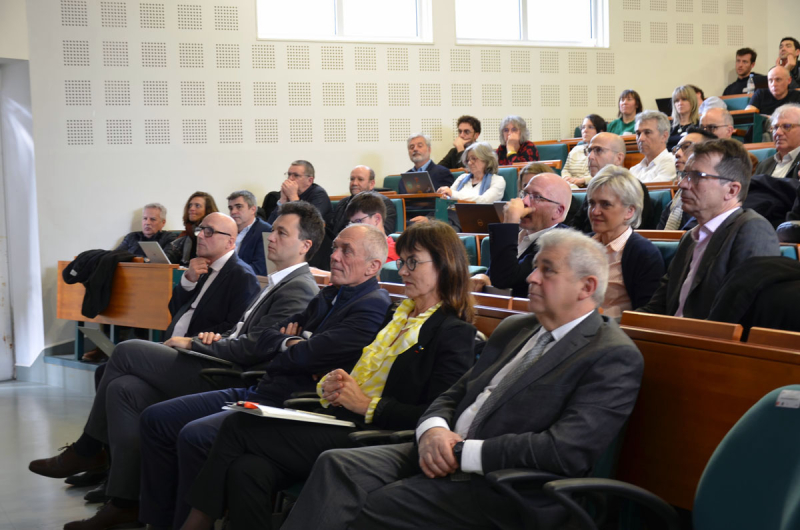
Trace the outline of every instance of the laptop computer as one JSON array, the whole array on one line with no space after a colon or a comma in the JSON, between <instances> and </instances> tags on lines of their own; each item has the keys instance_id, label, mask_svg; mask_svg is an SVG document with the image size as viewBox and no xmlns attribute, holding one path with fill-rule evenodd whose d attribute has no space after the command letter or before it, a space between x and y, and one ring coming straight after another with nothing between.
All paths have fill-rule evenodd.
<instances>
[{"instance_id":1,"label":"laptop computer","mask_svg":"<svg viewBox=\"0 0 800 530\"><path fill-rule=\"evenodd\" d=\"M92 343L104 353L110 357L113 351L115 346L111 340L99 329L95 328L89 328L82 326L78 326L78 330L87 338L92 341Z\"/></svg>"},{"instance_id":2,"label":"laptop computer","mask_svg":"<svg viewBox=\"0 0 800 530\"><path fill-rule=\"evenodd\" d=\"M491 204L459 203L455 204L456 213L461 225L461 231L464 233L488 233L488 225L492 223L501 223L503 218L503 210L505 202L498 201Z\"/></svg>"},{"instance_id":3,"label":"laptop computer","mask_svg":"<svg viewBox=\"0 0 800 530\"><path fill-rule=\"evenodd\" d=\"M655 100L657 105L658 110L665 114L669 117L672 113L672 97L666 98L658 98Z\"/></svg>"},{"instance_id":4,"label":"laptop computer","mask_svg":"<svg viewBox=\"0 0 800 530\"><path fill-rule=\"evenodd\" d=\"M150 263L166 264L170 264L170 262L159 243L154 241L149 242L139 242L140 247L141 247Z\"/></svg>"},{"instance_id":5,"label":"laptop computer","mask_svg":"<svg viewBox=\"0 0 800 530\"><path fill-rule=\"evenodd\" d=\"M401 173L401 179L405 186L407 193L411 194L424 193L435 193L436 189L435 189L428 172L409 172L407 173Z\"/></svg>"}]
</instances>

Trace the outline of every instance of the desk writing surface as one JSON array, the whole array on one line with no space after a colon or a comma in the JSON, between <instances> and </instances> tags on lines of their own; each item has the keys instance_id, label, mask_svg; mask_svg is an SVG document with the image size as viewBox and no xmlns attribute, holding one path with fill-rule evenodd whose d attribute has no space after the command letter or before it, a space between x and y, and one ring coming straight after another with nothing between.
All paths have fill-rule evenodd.
<instances>
[{"instance_id":1,"label":"desk writing surface","mask_svg":"<svg viewBox=\"0 0 800 530\"><path fill-rule=\"evenodd\" d=\"M92 322L159 330L165 330L171 321L168 306L172 293L175 265L164 264L120 263L114 277L111 299L107 309L93 319L87 319L81 312L85 289L82 284L67 284L63 281L62 273L70 261L59 261L57 281L57 317L61 319Z\"/></svg>"}]
</instances>

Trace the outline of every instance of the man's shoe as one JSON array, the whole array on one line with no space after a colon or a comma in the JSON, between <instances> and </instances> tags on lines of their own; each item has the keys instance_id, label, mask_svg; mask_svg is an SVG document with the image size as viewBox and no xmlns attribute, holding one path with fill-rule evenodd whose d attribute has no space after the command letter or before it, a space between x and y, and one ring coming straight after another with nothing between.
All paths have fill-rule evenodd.
<instances>
[{"instance_id":1,"label":"man's shoe","mask_svg":"<svg viewBox=\"0 0 800 530\"><path fill-rule=\"evenodd\" d=\"M109 359L108 355L98 348L96 348L83 354L81 361L98 363L107 361Z\"/></svg>"},{"instance_id":2,"label":"man's shoe","mask_svg":"<svg viewBox=\"0 0 800 530\"><path fill-rule=\"evenodd\" d=\"M31 461L29 465L29 470L40 475L53 478L65 478L75 474L87 471L96 472L106 470L108 463L107 455L104 449L91 457L83 457L77 454L73 444L60 448L64 450L58 455L50 458Z\"/></svg>"},{"instance_id":3,"label":"man's shoe","mask_svg":"<svg viewBox=\"0 0 800 530\"><path fill-rule=\"evenodd\" d=\"M92 504L99 503L103 503L108 502L109 498L106 494L106 483L104 480L101 484L94 489L88 492L84 497L87 503Z\"/></svg>"},{"instance_id":4,"label":"man's shoe","mask_svg":"<svg viewBox=\"0 0 800 530\"><path fill-rule=\"evenodd\" d=\"M138 508L118 508L110 502L101 507L92 518L71 522L64 525L64 530L103 530L111 528L133 528L141 526L138 522Z\"/></svg>"},{"instance_id":5,"label":"man's shoe","mask_svg":"<svg viewBox=\"0 0 800 530\"><path fill-rule=\"evenodd\" d=\"M107 471L102 471L100 472L86 472L70 476L65 479L65 483L77 487L84 487L95 486L104 482L107 476Z\"/></svg>"}]
</instances>

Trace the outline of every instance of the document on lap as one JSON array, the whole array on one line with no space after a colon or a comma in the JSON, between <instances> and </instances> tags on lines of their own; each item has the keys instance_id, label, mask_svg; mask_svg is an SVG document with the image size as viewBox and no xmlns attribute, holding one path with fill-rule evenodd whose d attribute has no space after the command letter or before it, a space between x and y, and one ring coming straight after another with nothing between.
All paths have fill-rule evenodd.
<instances>
[{"instance_id":1,"label":"document on lap","mask_svg":"<svg viewBox=\"0 0 800 530\"><path fill-rule=\"evenodd\" d=\"M229 410L247 413L255 416L305 422L347 427L357 427L353 422L343 420L339 420L332 416L328 415L274 407L262 405L256 403L239 401L235 403L231 402L222 407L225 410Z\"/></svg>"},{"instance_id":2,"label":"document on lap","mask_svg":"<svg viewBox=\"0 0 800 530\"><path fill-rule=\"evenodd\" d=\"M183 348L177 347L173 347L176 351L182 354L188 355L200 358L221 364L228 366L232 366L235 364L233 362L198 352L191 350Z\"/></svg>"}]
</instances>

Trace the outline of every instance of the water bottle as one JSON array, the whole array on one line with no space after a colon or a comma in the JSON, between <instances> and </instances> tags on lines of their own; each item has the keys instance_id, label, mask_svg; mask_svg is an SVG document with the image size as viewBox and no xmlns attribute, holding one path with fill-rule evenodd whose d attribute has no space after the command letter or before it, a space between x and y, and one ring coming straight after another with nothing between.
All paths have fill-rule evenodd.
<instances>
[{"instance_id":1,"label":"water bottle","mask_svg":"<svg viewBox=\"0 0 800 530\"><path fill-rule=\"evenodd\" d=\"M749 95L753 94L755 90L754 75L752 72L749 76L745 92Z\"/></svg>"}]
</instances>

